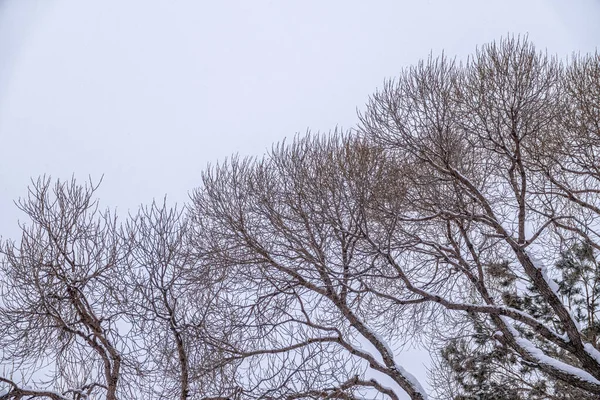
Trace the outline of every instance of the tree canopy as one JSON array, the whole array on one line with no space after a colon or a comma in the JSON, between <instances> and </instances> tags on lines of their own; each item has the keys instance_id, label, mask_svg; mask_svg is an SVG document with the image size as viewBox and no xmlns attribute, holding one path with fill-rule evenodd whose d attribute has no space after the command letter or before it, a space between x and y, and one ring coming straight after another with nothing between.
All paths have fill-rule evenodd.
<instances>
[{"instance_id":1,"label":"tree canopy","mask_svg":"<svg viewBox=\"0 0 600 400\"><path fill-rule=\"evenodd\" d=\"M600 54L578 55L564 61L538 51L527 39L513 37L483 46L462 64L446 56L432 57L402 71L371 96L355 129L300 137L275 145L267 155L257 158L234 157L206 169L184 208L174 208L155 202L120 220L113 211L101 211L95 198L96 185L42 178L32 183L28 197L17 203L28 218L19 241L4 240L0 252L0 361L10 373L0 374L1 399L237 399L430 399L591 399L600 396L599 278L600 219ZM401 350L417 343L430 350L434 360L428 385L413 376Z\"/></svg>"}]
</instances>

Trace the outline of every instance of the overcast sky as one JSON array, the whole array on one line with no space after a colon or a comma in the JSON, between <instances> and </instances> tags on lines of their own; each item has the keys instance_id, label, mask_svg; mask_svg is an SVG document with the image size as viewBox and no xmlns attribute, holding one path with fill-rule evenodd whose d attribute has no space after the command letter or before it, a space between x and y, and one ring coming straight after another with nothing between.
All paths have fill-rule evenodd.
<instances>
[{"instance_id":1,"label":"overcast sky","mask_svg":"<svg viewBox=\"0 0 600 400\"><path fill-rule=\"evenodd\" d=\"M275 142L308 130L329 131L337 126L350 127L356 123L356 108L361 109L369 96L385 79L433 52L466 57L475 47L508 34L527 34L536 45L558 55L593 51L600 43L600 0L404 1L251 0L239 1L165 0L113 1L5 0L0 3L0 236L15 236L19 214L11 201L25 194L30 178L48 173L57 178L105 177L99 194L103 205L126 211L167 194L172 201L185 202L189 191L200 184L200 173L208 163L215 163L233 153L261 155ZM423 378L423 367L412 368Z\"/></svg>"}]
</instances>

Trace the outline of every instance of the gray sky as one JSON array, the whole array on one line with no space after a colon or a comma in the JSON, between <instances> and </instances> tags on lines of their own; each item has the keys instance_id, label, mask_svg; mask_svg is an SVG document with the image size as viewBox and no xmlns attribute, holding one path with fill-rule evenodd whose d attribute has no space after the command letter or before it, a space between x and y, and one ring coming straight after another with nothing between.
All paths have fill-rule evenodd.
<instances>
[{"instance_id":1,"label":"gray sky","mask_svg":"<svg viewBox=\"0 0 600 400\"><path fill-rule=\"evenodd\" d=\"M189 191L200 184L200 172L208 165L237 152L243 155L260 155L275 142L310 129L325 132L338 126L351 127L356 123L356 112L385 78L395 76L400 69L441 50L452 56L465 57L479 45L509 34L526 33L537 46L565 57L574 51L590 52L600 43L600 0L406 1L248 0L244 1L160 0L99 1L63 0L5 0L0 3L0 236L14 236L20 216L11 201L25 194L29 179L46 173L58 178L105 177L99 194L103 205L126 211L167 194L172 201L185 202ZM423 378L423 368L404 360L404 365Z\"/></svg>"}]
</instances>

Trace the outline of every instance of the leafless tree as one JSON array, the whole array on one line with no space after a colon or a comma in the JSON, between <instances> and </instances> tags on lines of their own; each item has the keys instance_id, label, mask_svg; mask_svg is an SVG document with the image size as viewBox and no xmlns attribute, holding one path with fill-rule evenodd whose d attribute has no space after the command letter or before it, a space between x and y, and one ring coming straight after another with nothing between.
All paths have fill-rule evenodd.
<instances>
[{"instance_id":1,"label":"leafless tree","mask_svg":"<svg viewBox=\"0 0 600 400\"><path fill-rule=\"evenodd\" d=\"M129 349L126 335L123 331L121 305L126 299L121 298L122 286L118 271L125 254L118 234L116 217L108 211L100 211L93 196L97 186L91 183L81 186L72 181L52 183L50 179L43 177L32 183L27 198L20 200L17 204L30 220L21 226L22 236L20 242L6 241L2 244L0 270L0 345L3 365L9 365L19 379L4 376L1 381L7 385L3 399L16 399L42 397L53 399L83 399L102 394L107 400L115 400L120 390L120 377L124 370ZM19 383L29 380L36 371L34 390ZM44 382L43 373L48 377Z\"/></svg>"},{"instance_id":2,"label":"leafless tree","mask_svg":"<svg viewBox=\"0 0 600 400\"><path fill-rule=\"evenodd\" d=\"M600 62L598 55L579 57L566 64L536 51L527 40L511 38L484 47L463 65L444 57L433 58L405 71L372 97L355 138L334 135L332 139L314 138L279 146L262 160L232 160L205 173L204 186L194 194L198 243L214 267L229 270L236 313L247 336L244 345L229 348L230 357L242 359L250 368L239 384L247 397L309 398L352 397L372 377L389 380L416 399L425 397L420 384L397 365L397 357L385 342L402 346L415 331L439 336L439 321L457 321L458 316L475 313L495 327L489 341L507 349L541 373L593 395L600 394L600 355L595 342L580 325L558 291L553 266L564 250L581 241L598 247L598 147ZM512 304L496 284L493 269L500 266L515 279L513 296L523 295L531 286L551 313L551 324ZM394 398L398 392L384 390L373 386L383 396Z\"/></svg>"},{"instance_id":3,"label":"leafless tree","mask_svg":"<svg viewBox=\"0 0 600 400\"><path fill-rule=\"evenodd\" d=\"M217 392L228 392L227 377L231 374L226 371L233 365L221 362L218 351L210 343L209 339L214 336L211 332L220 315L218 306L219 284L221 280L196 261L195 252L191 250L188 237L190 227L185 209L169 208L165 200L161 206L153 202L150 206L141 208L135 217L127 221L126 238L129 248L127 273L132 284L130 288L128 313L145 353L143 372L136 377L141 382L147 382L144 398L168 399L209 398Z\"/></svg>"},{"instance_id":4,"label":"leafless tree","mask_svg":"<svg viewBox=\"0 0 600 400\"><path fill-rule=\"evenodd\" d=\"M367 111L361 115L361 132L411 168L405 179L404 203L401 208L385 207L381 212L393 216L386 226L376 221L369 226L372 244L388 261L402 285L423 300L438 304L444 309L487 316L495 328L495 339L522 359L555 379L596 395L600 394L600 355L597 342L591 341L559 294L552 267L563 251L577 242L585 242L598 249L599 188L598 159L600 152L600 58L598 54L578 57L566 64L539 52L525 39L509 38L482 48L464 66L444 57L432 58L406 71L371 98ZM524 294L526 285L532 287L552 314L552 324L544 323L531 314L516 308L494 286L491 271L493 265L504 265L505 273L515 277L515 294ZM562 357L552 356L561 351Z\"/></svg>"},{"instance_id":5,"label":"leafless tree","mask_svg":"<svg viewBox=\"0 0 600 400\"><path fill-rule=\"evenodd\" d=\"M265 160L234 160L208 171L204 176L204 186L194 193L196 246L204 249L203 262L225 270L229 281L229 306L239 329L243 332L243 341L234 346L224 343L223 349L231 359L244 360L237 377L241 397L268 399L359 399L368 392L376 398L398 399L402 389L414 399L424 399L426 395L421 385L410 373L402 368L392 346L409 343L408 326L400 318L413 301L401 298L402 287L395 293L382 295L375 289L387 281L381 269L384 259L365 242L361 233L364 203L377 192L387 192L386 184L394 184L397 172L379 149L345 135L337 134L330 137L311 137L276 147Z\"/></svg>"},{"instance_id":6,"label":"leafless tree","mask_svg":"<svg viewBox=\"0 0 600 400\"><path fill-rule=\"evenodd\" d=\"M0 342L3 370L9 372L0 376L1 400L44 398L53 400L130 399L218 399L236 392L229 379L236 364L235 360L223 360L216 345L210 341L236 343L226 330L227 308L222 306L219 294L222 278L195 261L197 257L189 245L188 219L183 211L154 203L119 225L115 213L100 211L95 195L98 184L79 185L74 180L63 182L44 177L34 182L27 197L17 203L30 221L22 226L21 242L5 241L1 248L0 293Z\"/></svg>"}]
</instances>

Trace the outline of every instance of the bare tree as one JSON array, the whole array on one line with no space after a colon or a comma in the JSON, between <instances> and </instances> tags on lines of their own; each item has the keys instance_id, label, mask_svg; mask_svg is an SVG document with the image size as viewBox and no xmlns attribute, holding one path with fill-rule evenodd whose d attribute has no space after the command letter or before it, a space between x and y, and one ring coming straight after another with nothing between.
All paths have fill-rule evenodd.
<instances>
[{"instance_id":1,"label":"bare tree","mask_svg":"<svg viewBox=\"0 0 600 400\"><path fill-rule=\"evenodd\" d=\"M359 399L368 392L376 398L399 399L402 390L414 399L425 399L426 395L420 383L400 365L392 346L409 343L408 326L400 317L413 300L404 301L400 293L382 295L374 289L387 280L381 268L384 260L364 240L361 231L364 203L378 191L386 191L385 184L394 182L388 174L397 174L379 149L345 135L337 134L329 138L312 137L276 147L266 159L256 161L233 159L228 163L210 170L204 176L204 186L194 193L196 246L204 250L202 261L227 272L229 293L227 297L235 325L243 332L243 341L234 345L224 342L222 347L231 359L243 360L237 379L241 398L282 399Z\"/></svg>"},{"instance_id":2,"label":"bare tree","mask_svg":"<svg viewBox=\"0 0 600 400\"><path fill-rule=\"evenodd\" d=\"M9 391L1 398L12 399L43 397L54 399L85 399L102 394L108 400L115 400L120 390L120 379L128 350L127 336L123 332L121 305L125 300L120 295L122 287L118 271L124 255L121 241L116 233L117 225L116 217L108 211L101 212L93 196L97 186L91 183L82 187L73 181L51 183L51 179L43 177L35 181L29 191L28 197L19 201L18 206L29 217L29 223L21 225L22 237L19 243L7 241L2 244L0 270L0 345L3 365L8 365L25 381L37 372L36 389L26 388L6 376L1 378ZM39 374L48 376L47 383Z\"/></svg>"},{"instance_id":3,"label":"bare tree","mask_svg":"<svg viewBox=\"0 0 600 400\"><path fill-rule=\"evenodd\" d=\"M560 385L569 385L591 395L600 395L600 357L596 342L579 324L553 278L559 276L553 267L564 250L582 241L598 247L598 186L599 56L585 56L566 64L535 50L527 40L511 38L483 47L464 66L444 57L432 58L408 70L373 96L361 120L358 138L305 139L277 147L263 160L233 160L206 173L203 186L194 196L199 247L205 250L205 260L230 272L235 312L245 332L246 343L228 349L232 358L243 359L249 370L238 382L245 397L311 398L354 396L373 375L391 381L414 398L425 398L421 385L396 364L397 357L385 342L403 345L415 331L438 337L448 321L457 322L466 315L475 315L493 326L488 340L534 368L529 378L539 373L559 381L545 392L550 397ZM550 322L513 304L497 284L498 268L514 277L512 298L527 296L532 290L550 313ZM392 399L399 392L372 387Z\"/></svg>"},{"instance_id":4,"label":"bare tree","mask_svg":"<svg viewBox=\"0 0 600 400\"><path fill-rule=\"evenodd\" d=\"M18 205L31 221L21 226L21 242L6 241L2 244L0 278L0 342L2 367L10 373L0 376L1 399L45 398L54 400L115 399L170 399L174 398L219 399L222 393L236 393L229 379L236 365L235 361L223 360L216 345L211 345L211 340L220 343L225 336L228 342L236 343L226 330L227 315L219 297L221 277L195 261L197 257L189 245L189 222L183 211L154 203L126 221L124 229L118 224L116 214L100 210L94 197L98 184L78 185L74 180L54 183L46 177L34 181L27 198L19 201Z\"/></svg>"},{"instance_id":5,"label":"bare tree","mask_svg":"<svg viewBox=\"0 0 600 400\"><path fill-rule=\"evenodd\" d=\"M197 399L210 397L217 392L228 392L227 381L229 364L221 364L218 351L210 343L216 312L220 278L215 276L197 261L188 241L190 225L185 209L169 208L165 201L161 206L153 202L150 206L141 208L138 214L127 222L126 235L129 251L127 274L132 285L128 297L132 324L145 352L144 370L135 378L148 383L144 398L171 399L178 397L183 400L189 398Z\"/></svg>"},{"instance_id":6,"label":"bare tree","mask_svg":"<svg viewBox=\"0 0 600 400\"><path fill-rule=\"evenodd\" d=\"M567 64L537 52L527 40L511 38L484 47L463 66L443 57L433 58L408 70L373 96L365 113L361 115L361 131L411 169L405 179L404 204L399 208L385 207L381 212L393 216L385 226L376 221L369 227L373 248L381 252L405 287L424 301L435 303L447 310L472 313L486 317L494 325L493 341L512 350L517 357L557 380L595 395L600 394L600 355L595 341L586 334L561 296L552 267L566 248L583 241L598 249L599 186L598 163L600 130L600 58L597 54L578 58ZM494 265L502 265L506 273L515 277L515 296L525 296L526 288L531 286L553 317L550 324L514 306L494 286L491 271Z\"/></svg>"}]
</instances>

